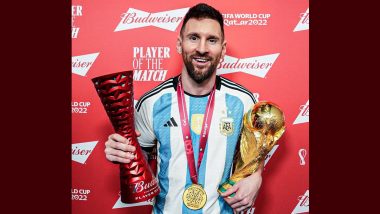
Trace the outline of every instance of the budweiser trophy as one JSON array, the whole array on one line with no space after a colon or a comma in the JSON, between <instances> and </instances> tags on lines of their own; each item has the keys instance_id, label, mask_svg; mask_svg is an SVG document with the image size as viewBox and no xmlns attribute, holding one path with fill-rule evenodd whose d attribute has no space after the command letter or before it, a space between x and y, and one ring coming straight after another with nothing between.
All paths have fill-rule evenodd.
<instances>
[{"instance_id":1,"label":"budweiser trophy","mask_svg":"<svg viewBox=\"0 0 380 214\"><path fill-rule=\"evenodd\" d=\"M235 163L236 163L234 171L231 177L219 187L218 192L223 193L241 179L247 177L257 170L259 166L276 143L285 131L285 120L282 111L273 103L265 101L262 101L255 104L249 111L244 114L243 123L243 129L241 135L239 152ZM235 194L234 192L231 196L232 198Z\"/></svg>"},{"instance_id":2,"label":"budweiser trophy","mask_svg":"<svg viewBox=\"0 0 380 214\"><path fill-rule=\"evenodd\" d=\"M157 180L151 170L144 156L137 140L134 123L134 109L133 86L133 71L124 71L120 72L101 76L92 79L98 94L110 120L116 133L117 133L130 140L130 145L136 146L135 157L129 164L120 164L120 189L121 201L124 203L135 203L148 200L153 198L160 192L158 185Z\"/></svg>"}]
</instances>

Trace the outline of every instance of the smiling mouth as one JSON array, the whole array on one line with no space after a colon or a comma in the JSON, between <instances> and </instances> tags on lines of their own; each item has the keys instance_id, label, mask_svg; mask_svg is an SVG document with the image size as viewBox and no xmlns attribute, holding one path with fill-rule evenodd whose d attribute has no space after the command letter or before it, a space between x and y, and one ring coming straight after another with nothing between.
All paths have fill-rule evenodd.
<instances>
[{"instance_id":1,"label":"smiling mouth","mask_svg":"<svg viewBox=\"0 0 380 214\"><path fill-rule=\"evenodd\" d=\"M210 59L209 58L199 57L193 57L192 59L197 63L195 64L203 65L210 61Z\"/></svg>"}]
</instances>

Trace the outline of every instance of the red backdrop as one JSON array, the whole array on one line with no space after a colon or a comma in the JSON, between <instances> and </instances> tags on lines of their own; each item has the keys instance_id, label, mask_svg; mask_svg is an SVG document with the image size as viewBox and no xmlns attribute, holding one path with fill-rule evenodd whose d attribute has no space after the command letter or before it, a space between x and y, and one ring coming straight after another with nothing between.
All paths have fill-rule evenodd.
<instances>
[{"instance_id":1,"label":"red backdrop","mask_svg":"<svg viewBox=\"0 0 380 214\"><path fill-rule=\"evenodd\" d=\"M124 204L120 202L119 189L118 166L107 162L104 155L104 143L113 130L90 79L100 75L126 70L134 70L134 92L136 100L148 90L180 72L182 64L181 56L176 52L175 45L183 18L189 7L200 2L191 0L185 1L148 1L116 0L112 1L100 0L93 1L73 0L72 5L72 192L72 214L93 213L111 214L148 213L152 210L149 202L134 204ZM261 190L253 208L245 213L270 214L304 213L309 212L309 75L309 2L305 0L244 0L234 1L225 0L221 1L203 1L218 9L225 18L225 32L227 43L227 51L225 59L219 64L218 73L243 85L254 93L261 100L269 100L278 104L285 113L287 129L279 143L267 157Z\"/></svg>"}]
</instances>

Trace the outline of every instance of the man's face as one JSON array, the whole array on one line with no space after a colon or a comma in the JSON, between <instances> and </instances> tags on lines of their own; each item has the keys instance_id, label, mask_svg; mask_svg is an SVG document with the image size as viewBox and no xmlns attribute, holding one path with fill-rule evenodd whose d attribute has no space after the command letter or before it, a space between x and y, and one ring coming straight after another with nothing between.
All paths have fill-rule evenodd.
<instances>
[{"instance_id":1,"label":"man's face","mask_svg":"<svg viewBox=\"0 0 380 214\"><path fill-rule=\"evenodd\" d=\"M221 58L224 57L226 49L226 43L223 39L220 24L215 20L206 18L202 19L196 19L190 18L186 24L182 33L177 41L177 48L182 55L185 66L190 77L197 83L201 83L212 76L213 72L216 72L216 68Z\"/></svg>"}]
</instances>

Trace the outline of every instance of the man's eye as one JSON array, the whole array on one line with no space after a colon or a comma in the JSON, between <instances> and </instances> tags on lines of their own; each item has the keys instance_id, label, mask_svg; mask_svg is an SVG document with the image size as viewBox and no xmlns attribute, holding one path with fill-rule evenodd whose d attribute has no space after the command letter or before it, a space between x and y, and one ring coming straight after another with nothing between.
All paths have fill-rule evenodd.
<instances>
[{"instance_id":1,"label":"man's eye","mask_svg":"<svg viewBox=\"0 0 380 214\"><path fill-rule=\"evenodd\" d=\"M211 44L215 44L217 41L217 39L209 39L209 41Z\"/></svg>"},{"instance_id":2,"label":"man's eye","mask_svg":"<svg viewBox=\"0 0 380 214\"><path fill-rule=\"evenodd\" d=\"M195 41L198 39L196 36L192 36L191 35L190 40Z\"/></svg>"}]
</instances>

